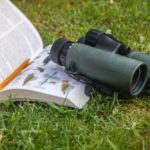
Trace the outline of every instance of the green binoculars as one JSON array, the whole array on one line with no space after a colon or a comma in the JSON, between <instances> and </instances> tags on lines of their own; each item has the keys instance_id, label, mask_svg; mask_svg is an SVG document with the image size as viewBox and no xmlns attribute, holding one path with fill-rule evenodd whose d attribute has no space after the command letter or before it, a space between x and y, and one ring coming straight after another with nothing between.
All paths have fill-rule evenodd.
<instances>
[{"instance_id":1,"label":"green binoculars","mask_svg":"<svg viewBox=\"0 0 150 150\"><path fill-rule=\"evenodd\" d=\"M147 81L149 70L147 66L147 62L143 62L144 58L138 59L140 53L131 53L129 48L121 45L120 52L123 48L126 51L120 55L115 48L115 43L110 50L107 49L107 45L111 46L108 44L101 46L95 46L99 44L96 36L97 41L93 41L92 45L85 43L85 37L84 37L77 42L79 43L72 42L63 38L61 38L55 41L51 48L50 55L51 60L59 65L64 66L67 73L72 77L79 80L87 85L87 87L92 87L97 90L106 93L111 93L116 91L122 95L136 96L140 94L143 90ZM130 57L124 57L125 54ZM91 37L94 39L96 37ZM111 50L113 53L110 53ZM147 60L148 62L148 57Z\"/></svg>"},{"instance_id":2,"label":"green binoculars","mask_svg":"<svg viewBox=\"0 0 150 150\"><path fill-rule=\"evenodd\" d=\"M143 91L144 93L149 94L150 92L150 55L141 53L142 52L135 51L131 51L130 47L126 46L125 44L118 40L113 37L112 35L104 33L104 32L99 31L95 29L92 29L88 31L85 36L82 37L76 42L88 45L99 49L105 51L110 52L124 56L126 56L130 58L138 60L146 64L147 68L148 79Z\"/></svg>"}]
</instances>

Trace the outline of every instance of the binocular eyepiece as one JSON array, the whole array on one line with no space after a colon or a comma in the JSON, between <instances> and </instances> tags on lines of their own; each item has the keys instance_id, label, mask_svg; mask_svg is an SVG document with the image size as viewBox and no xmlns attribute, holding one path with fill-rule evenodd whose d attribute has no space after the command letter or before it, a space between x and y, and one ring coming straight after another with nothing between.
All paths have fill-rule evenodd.
<instances>
[{"instance_id":1,"label":"binocular eyepiece","mask_svg":"<svg viewBox=\"0 0 150 150\"><path fill-rule=\"evenodd\" d=\"M103 46L99 48L93 45L97 42L95 42L91 40L87 40L92 46L87 45L84 43L75 43L72 42L63 38L59 38L61 39L56 40L53 45L51 49L50 54L51 60L59 65L64 66L67 71L72 75L79 75L84 82L89 85L92 85L94 89L94 87L102 87L98 85L103 85L109 89L113 91L117 91L124 95L125 94L133 96L138 96L136 95L140 94L144 87L147 80L147 66L141 61L122 56L117 53L110 53L107 49L106 51L107 47L103 44ZM118 49L122 50L121 49L122 46L120 41L120 47L114 42L112 50L117 50L115 51L119 52ZM124 46L125 52L130 51L129 47ZM94 39L99 39L96 37L94 37L90 36ZM85 40L83 38L79 41L84 40L85 43Z\"/></svg>"}]
</instances>

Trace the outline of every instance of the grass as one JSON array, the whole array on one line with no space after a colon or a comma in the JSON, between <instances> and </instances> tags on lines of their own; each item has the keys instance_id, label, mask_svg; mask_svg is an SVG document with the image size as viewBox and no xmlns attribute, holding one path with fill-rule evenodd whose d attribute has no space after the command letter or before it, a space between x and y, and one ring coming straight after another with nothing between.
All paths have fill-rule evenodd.
<instances>
[{"instance_id":1,"label":"grass","mask_svg":"<svg viewBox=\"0 0 150 150\"><path fill-rule=\"evenodd\" d=\"M67 150L71 149L86 150L135 150L150 150L150 104L149 97L137 97L126 103L119 102L116 93L111 99L100 94L95 94L86 106L81 110L66 108L52 104L51 105L40 103L31 103L27 101L18 104L12 103L11 98L0 106L0 149L5 150L30 150L34 149L38 150L42 149L43 150ZM113 0L87 0L83 1L79 0L74 1L70 0L12 0L30 19L39 31L43 39L45 46L51 43L56 39L60 37L65 37L72 40L76 40L91 28L97 28L110 33L134 49L144 52L150 51L150 2L149 0Z\"/></svg>"}]
</instances>

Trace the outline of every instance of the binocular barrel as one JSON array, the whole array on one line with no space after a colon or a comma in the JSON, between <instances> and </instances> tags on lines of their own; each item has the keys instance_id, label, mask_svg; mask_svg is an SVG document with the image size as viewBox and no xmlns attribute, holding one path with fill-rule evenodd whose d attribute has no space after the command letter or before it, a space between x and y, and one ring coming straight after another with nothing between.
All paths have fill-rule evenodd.
<instances>
[{"instance_id":1,"label":"binocular barrel","mask_svg":"<svg viewBox=\"0 0 150 150\"><path fill-rule=\"evenodd\" d=\"M88 31L85 36L80 38L78 41L78 43L80 43L88 45L99 49L102 50L118 54L129 57L130 58L138 60L144 62L147 66L148 75L148 79L146 85L144 89L147 91L150 90L150 56L148 54L144 54L140 52L137 52L131 51L130 47L127 46L123 43L119 41L112 36L108 34L102 32L94 29L92 29Z\"/></svg>"},{"instance_id":2,"label":"binocular barrel","mask_svg":"<svg viewBox=\"0 0 150 150\"><path fill-rule=\"evenodd\" d=\"M50 56L52 61L58 64L66 67L66 69L87 77L97 82L98 83L102 83L107 86L112 88L114 91L123 92L129 95L135 96L139 94L143 89L147 80L147 68L145 64L143 62L116 54L113 54L109 52L78 43L73 43L65 39L62 39L62 38L55 41L51 49Z\"/></svg>"}]
</instances>

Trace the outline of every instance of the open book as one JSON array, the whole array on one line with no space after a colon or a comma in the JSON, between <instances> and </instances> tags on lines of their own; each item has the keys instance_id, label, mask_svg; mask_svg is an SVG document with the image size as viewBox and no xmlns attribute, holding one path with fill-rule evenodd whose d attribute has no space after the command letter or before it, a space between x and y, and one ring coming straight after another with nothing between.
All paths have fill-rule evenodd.
<instances>
[{"instance_id":1,"label":"open book","mask_svg":"<svg viewBox=\"0 0 150 150\"><path fill-rule=\"evenodd\" d=\"M84 94L85 85L71 78L65 73L64 68L57 65L50 61L46 63L46 60L49 55L51 46L47 46L46 48L43 48L43 43L41 38L38 32L27 18L8 0L0 0L0 101L7 99L10 94L14 96L14 100L24 100L24 98L29 98L30 100L50 103L54 103L58 104L77 108L81 108L85 105L89 98Z\"/></svg>"}]
</instances>

